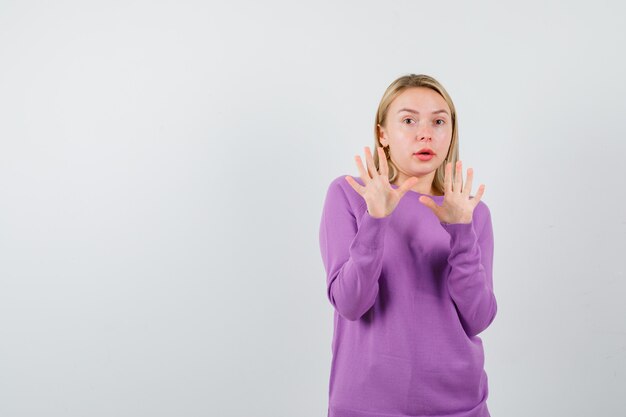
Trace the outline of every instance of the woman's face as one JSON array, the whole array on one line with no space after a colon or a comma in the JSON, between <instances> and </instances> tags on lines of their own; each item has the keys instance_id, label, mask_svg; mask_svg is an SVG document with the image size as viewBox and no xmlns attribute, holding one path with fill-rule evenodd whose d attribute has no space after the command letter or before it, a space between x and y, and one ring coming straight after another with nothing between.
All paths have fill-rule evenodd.
<instances>
[{"instance_id":1,"label":"woman's face","mask_svg":"<svg viewBox=\"0 0 626 417\"><path fill-rule=\"evenodd\" d=\"M406 179L412 176L430 178L431 185L436 169L445 161L452 137L452 121L449 107L443 97L434 90L424 87L411 87L404 91L394 99L388 110L385 127L379 126L380 132L379 136L381 144L385 147L390 146L390 157L399 170L397 184L401 185ZM428 160L421 159L415 154L423 148L430 149L435 155Z\"/></svg>"}]
</instances>

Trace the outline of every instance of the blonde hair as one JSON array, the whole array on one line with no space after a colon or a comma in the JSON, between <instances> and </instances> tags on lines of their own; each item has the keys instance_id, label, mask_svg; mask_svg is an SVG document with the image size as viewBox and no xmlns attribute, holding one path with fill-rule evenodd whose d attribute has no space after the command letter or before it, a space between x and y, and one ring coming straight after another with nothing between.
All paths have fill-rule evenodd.
<instances>
[{"instance_id":1,"label":"blonde hair","mask_svg":"<svg viewBox=\"0 0 626 417\"><path fill-rule=\"evenodd\" d=\"M383 145L380 142L378 125L384 127L386 122L388 110L393 100L406 89L414 87L425 87L433 90L442 96L450 108L452 124L452 137L448 153L443 163L437 169L433 181L432 186L439 194L444 195L445 166L448 162L452 162L452 181L454 177L456 162L459 158L458 141L458 129L456 111L452 100L445 89L437 80L430 76L422 74L408 74L398 78L390 84L384 93L377 110L375 119L374 128L375 139L374 146L373 157L376 169L380 169L379 159L377 149ZM398 170L394 163L389 159L388 146L384 148L389 168L389 180L391 184L397 178Z\"/></svg>"}]
</instances>

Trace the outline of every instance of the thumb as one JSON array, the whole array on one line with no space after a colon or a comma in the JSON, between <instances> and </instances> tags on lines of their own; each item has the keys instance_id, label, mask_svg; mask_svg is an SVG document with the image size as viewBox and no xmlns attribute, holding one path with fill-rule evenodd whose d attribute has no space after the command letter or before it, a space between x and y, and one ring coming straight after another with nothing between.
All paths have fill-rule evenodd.
<instances>
[{"instance_id":1,"label":"thumb","mask_svg":"<svg viewBox=\"0 0 626 417\"><path fill-rule=\"evenodd\" d=\"M402 196L407 192L415 185L417 184L419 179L416 177L411 177L404 181L404 182L399 188L398 190Z\"/></svg>"},{"instance_id":2,"label":"thumb","mask_svg":"<svg viewBox=\"0 0 626 417\"><path fill-rule=\"evenodd\" d=\"M419 201L424 205L430 208L435 212L439 209L439 206L435 203L433 199L427 196L423 195L419 197Z\"/></svg>"}]
</instances>

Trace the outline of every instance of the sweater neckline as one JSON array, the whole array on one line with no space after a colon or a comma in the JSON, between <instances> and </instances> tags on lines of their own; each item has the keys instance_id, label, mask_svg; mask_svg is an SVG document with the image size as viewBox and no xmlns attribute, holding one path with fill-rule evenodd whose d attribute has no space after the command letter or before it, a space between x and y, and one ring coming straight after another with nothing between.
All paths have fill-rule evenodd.
<instances>
[{"instance_id":1,"label":"sweater neckline","mask_svg":"<svg viewBox=\"0 0 626 417\"><path fill-rule=\"evenodd\" d=\"M411 190L409 188L408 192L412 192L419 195L424 195L433 198L442 198L445 196L443 195L433 195L421 193L413 190ZM395 189L399 188L399 186L394 184L389 184Z\"/></svg>"}]
</instances>

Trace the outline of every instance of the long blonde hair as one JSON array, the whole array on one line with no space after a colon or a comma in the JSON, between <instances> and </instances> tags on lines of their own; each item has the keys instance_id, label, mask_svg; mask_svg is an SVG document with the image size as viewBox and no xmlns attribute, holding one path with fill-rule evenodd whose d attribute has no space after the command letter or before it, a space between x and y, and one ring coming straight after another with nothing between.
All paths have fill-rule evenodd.
<instances>
[{"instance_id":1,"label":"long blonde hair","mask_svg":"<svg viewBox=\"0 0 626 417\"><path fill-rule=\"evenodd\" d=\"M444 161L437 169L433 181L432 188L442 195L444 194L445 167L448 162L452 162L452 181L454 177L456 163L459 158L458 143L458 129L456 111L453 101L444 88L437 80L430 76L423 74L408 74L398 78L390 84L384 93L377 109L374 126L374 134L375 138L373 156L376 169L380 169L379 159L377 149L383 145L380 142L378 125L385 127L388 110L393 100L406 89L414 87L425 87L433 90L442 96L447 103L451 111L452 127L452 137L448 153ZM389 180L391 184L397 177L399 171L389 156L388 147L384 148L389 168Z\"/></svg>"}]
</instances>

